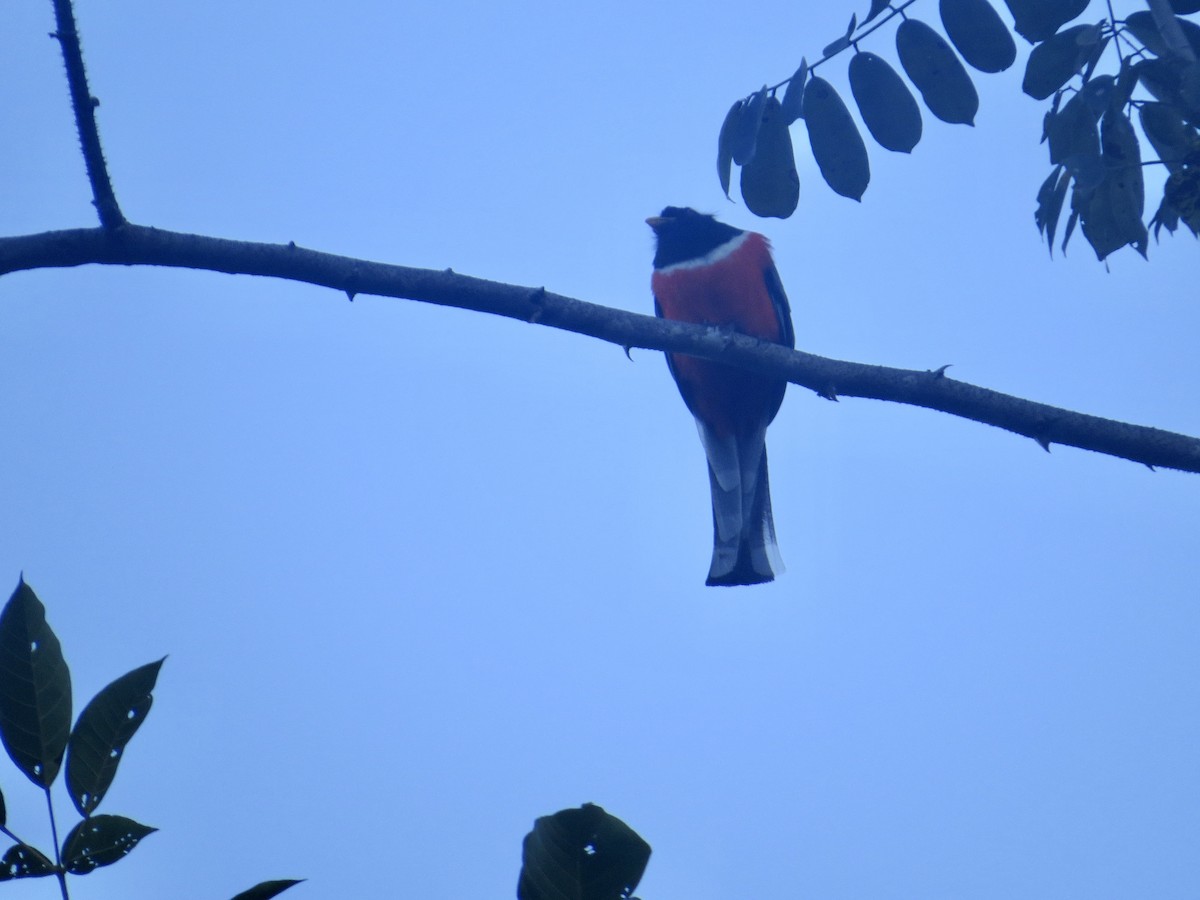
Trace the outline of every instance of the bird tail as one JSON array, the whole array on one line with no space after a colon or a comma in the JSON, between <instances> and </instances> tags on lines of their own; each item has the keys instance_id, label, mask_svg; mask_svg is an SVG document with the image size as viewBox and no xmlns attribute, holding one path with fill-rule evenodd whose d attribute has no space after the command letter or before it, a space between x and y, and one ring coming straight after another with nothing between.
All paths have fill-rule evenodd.
<instances>
[{"instance_id":1,"label":"bird tail","mask_svg":"<svg viewBox=\"0 0 1200 900\"><path fill-rule=\"evenodd\" d=\"M717 439L702 426L701 431L708 457L714 528L714 546L707 586L751 585L773 581L783 567L775 535L770 500L764 429L756 434L741 438Z\"/></svg>"}]
</instances>

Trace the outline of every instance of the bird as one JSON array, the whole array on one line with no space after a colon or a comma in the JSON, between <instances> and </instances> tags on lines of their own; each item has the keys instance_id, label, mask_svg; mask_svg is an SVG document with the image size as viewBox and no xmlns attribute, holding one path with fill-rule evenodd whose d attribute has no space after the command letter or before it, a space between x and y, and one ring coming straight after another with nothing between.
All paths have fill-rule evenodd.
<instances>
[{"instance_id":1,"label":"bird","mask_svg":"<svg viewBox=\"0 0 1200 900\"><path fill-rule=\"evenodd\" d=\"M686 406L695 418L707 461L713 512L714 544L707 586L751 585L771 582L783 568L776 539L770 501L765 436L783 401L787 380L708 360L668 351L667 364ZM795 340L789 305L766 238L755 232L741 230L690 208L670 206L646 220L656 238L651 285L656 315L668 320L715 326L794 348Z\"/></svg>"}]
</instances>

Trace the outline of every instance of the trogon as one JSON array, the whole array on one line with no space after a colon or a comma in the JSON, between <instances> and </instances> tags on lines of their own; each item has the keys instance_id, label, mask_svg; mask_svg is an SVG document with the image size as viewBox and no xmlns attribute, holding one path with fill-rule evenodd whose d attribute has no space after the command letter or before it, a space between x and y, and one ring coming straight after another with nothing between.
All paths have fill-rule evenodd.
<instances>
[{"instance_id":1,"label":"trogon","mask_svg":"<svg viewBox=\"0 0 1200 900\"><path fill-rule=\"evenodd\" d=\"M668 365L686 405L696 420L707 459L713 511L714 549L706 584L728 586L770 582L782 569L771 511L765 442L766 429L779 410L787 384L786 380L679 353L666 353ZM656 314L666 319L720 327L791 347L796 345L789 305L766 239L761 234L740 230L689 208L669 207L647 220L657 239L652 284Z\"/></svg>"}]
</instances>

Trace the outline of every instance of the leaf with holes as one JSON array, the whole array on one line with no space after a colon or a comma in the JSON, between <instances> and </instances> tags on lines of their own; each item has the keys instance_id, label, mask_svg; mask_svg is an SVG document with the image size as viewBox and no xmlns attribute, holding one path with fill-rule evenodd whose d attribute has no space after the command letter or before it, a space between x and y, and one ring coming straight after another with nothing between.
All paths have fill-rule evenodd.
<instances>
[{"instance_id":1,"label":"leaf with holes","mask_svg":"<svg viewBox=\"0 0 1200 900\"><path fill-rule=\"evenodd\" d=\"M1063 31L1035 47L1028 59L1022 86L1024 92L1038 100L1044 100L1061 88L1074 76L1079 73L1101 40L1101 31L1099 25L1078 25Z\"/></svg>"},{"instance_id":2,"label":"leaf with holes","mask_svg":"<svg viewBox=\"0 0 1200 900\"><path fill-rule=\"evenodd\" d=\"M1091 0L1004 0L1015 20L1015 30L1031 43L1045 41L1053 35L1065 24L1081 15Z\"/></svg>"},{"instance_id":3,"label":"leaf with holes","mask_svg":"<svg viewBox=\"0 0 1200 900\"><path fill-rule=\"evenodd\" d=\"M69 740L66 764L66 781L69 794L78 811L86 817L98 807L114 778L125 747L140 727L151 707L153 700L152 694L163 659L134 670L119 678L100 691L81 713Z\"/></svg>"},{"instance_id":4,"label":"leaf with holes","mask_svg":"<svg viewBox=\"0 0 1200 900\"><path fill-rule=\"evenodd\" d=\"M1101 121L1101 143L1105 174L1100 184L1090 191L1077 188L1072 197L1072 209L1078 213L1084 235L1100 259L1127 245L1132 245L1144 256L1148 237L1142 218L1144 207L1144 188L1139 145L1131 123L1119 110L1109 109Z\"/></svg>"},{"instance_id":5,"label":"leaf with holes","mask_svg":"<svg viewBox=\"0 0 1200 900\"><path fill-rule=\"evenodd\" d=\"M802 100L805 83L807 79L808 67L806 59L802 58L800 65L790 80L781 104L781 114L786 125L790 125L802 116Z\"/></svg>"},{"instance_id":6,"label":"leaf with holes","mask_svg":"<svg viewBox=\"0 0 1200 900\"><path fill-rule=\"evenodd\" d=\"M922 133L922 121L919 107L904 81L886 61L873 53L863 52L855 55L849 63L849 79L853 95L863 120L874 139L887 150L909 153L920 140Z\"/></svg>"},{"instance_id":7,"label":"leaf with holes","mask_svg":"<svg viewBox=\"0 0 1200 900\"><path fill-rule=\"evenodd\" d=\"M34 847L26 844L19 843L10 847L0 859L0 881L31 877L42 877L53 874L55 870L54 863Z\"/></svg>"},{"instance_id":8,"label":"leaf with holes","mask_svg":"<svg viewBox=\"0 0 1200 900\"><path fill-rule=\"evenodd\" d=\"M69 833L63 845L63 866L72 874L85 874L99 867L111 865L130 853L142 839L157 830L125 817L102 814L85 819L77 824Z\"/></svg>"},{"instance_id":9,"label":"leaf with holes","mask_svg":"<svg viewBox=\"0 0 1200 900\"><path fill-rule=\"evenodd\" d=\"M997 73L1010 67L1016 59L1016 46L1008 29L988 0L940 0L940 13L943 25L950 40L966 62L978 70L989 73Z\"/></svg>"},{"instance_id":10,"label":"leaf with holes","mask_svg":"<svg viewBox=\"0 0 1200 900\"><path fill-rule=\"evenodd\" d=\"M533 830L524 838L517 894L518 900L622 900L630 897L643 875L651 853L651 847L627 825L598 806L588 803L577 809L568 809L536 820Z\"/></svg>"},{"instance_id":11,"label":"leaf with holes","mask_svg":"<svg viewBox=\"0 0 1200 900\"><path fill-rule=\"evenodd\" d=\"M0 737L13 762L36 786L49 787L57 776L70 732L71 704L70 674L57 638L45 619L45 609L33 590L21 580L0 615L0 669L5 675L0 681Z\"/></svg>"},{"instance_id":12,"label":"leaf with holes","mask_svg":"<svg viewBox=\"0 0 1200 900\"><path fill-rule=\"evenodd\" d=\"M279 880L265 881L235 896L232 900L269 900L286 890L302 882L305 879L285 879Z\"/></svg>"},{"instance_id":13,"label":"leaf with holes","mask_svg":"<svg viewBox=\"0 0 1200 900\"><path fill-rule=\"evenodd\" d=\"M923 22L907 18L896 30L896 44L901 64L909 78L921 93L925 104L936 117L950 124L972 124L978 108L978 97L972 81L951 47L935 30Z\"/></svg>"},{"instance_id":14,"label":"leaf with holes","mask_svg":"<svg viewBox=\"0 0 1200 900\"><path fill-rule=\"evenodd\" d=\"M761 217L787 218L796 210L799 196L799 178L796 170L792 143L787 125L780 114L780 102L771 96L766 102L760 124L757 149L753 158L741 168L740 185L744 202L753 213Z\"/></svg>"}]
</instances>

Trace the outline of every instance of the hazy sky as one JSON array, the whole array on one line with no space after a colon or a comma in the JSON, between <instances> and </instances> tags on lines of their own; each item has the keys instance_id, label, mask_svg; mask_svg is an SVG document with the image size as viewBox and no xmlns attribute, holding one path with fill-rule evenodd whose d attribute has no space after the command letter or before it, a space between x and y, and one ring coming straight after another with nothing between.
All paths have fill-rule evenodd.
<instances>
[{"instance_id":1,"label":"hazy sky","mask_svg":"<svg viewBox=\"0 0 1200 900\"><path fill-rule=\"evenodd\" d=\"M308 877L286 897L514 897L522 838L536 817L591 800L623 819L653 845L643 900L838 898L1193 898L1200 895L1200 480L1031 440L939 413L858 399L833 404L793 386L768 437L776 526L788 571L773 586L705 589L712 529L702 449L660 355L478 314L275 281L178 270L85 267L0 277L0 584L6 597L22 572L44 601L73 671L77 710L110 679L168 653L153 707L101 809L160 827L126 861L77 881L75 900L174 897L224 899L264 878ZM975 129L925 119L925 137L910 158L871 147L873 181L861 204L833 195L802 153L800 210L790 221L757 220L721 196L714 168L716 133L729 103L815 57L866 4L541 3L79 0L77 10L106 150L125 214L138 223L457 271L648 313L652 236L642 219L668 204L696 206L767 234L792 301L798 347L838 359L924 369L951 363L954 378L1068 408L1200 435L1196 240L1186 234L1099 265L1079 235L1067 258L1050 260L1033 226L1034 194L1050 168L1039 139L1044 105L1019 94L1020 70L976 78L982 101ZM95 225L47 1L0 5L0 233ZM11 828L47 845L42 798L0 758ZM50 880L7 889L12 897L57 897ZM891 25L863 46L894 61ZM844 89L844 62L821 71ZM909 11L936 23L933 0ZM61 830L75 821L60 789Z\"/></svg>"}]
</instances>

